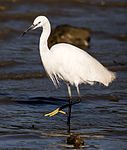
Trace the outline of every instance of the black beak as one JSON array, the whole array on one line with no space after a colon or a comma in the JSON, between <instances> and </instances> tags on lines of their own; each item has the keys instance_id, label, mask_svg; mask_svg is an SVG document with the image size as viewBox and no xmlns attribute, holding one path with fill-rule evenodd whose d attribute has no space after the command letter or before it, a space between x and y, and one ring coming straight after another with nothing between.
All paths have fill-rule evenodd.
<instances>
[{"instance_id":1,"label":"black beak","mask_svg":"<svg viewBox=\"0 0 127 150\"><path fill-rule=\"evenodd\" d=\"M21 38L22 37L29 31L31 30L36 26L32 24L32 25L21 34Z\"/></svg>"}]
</instances>

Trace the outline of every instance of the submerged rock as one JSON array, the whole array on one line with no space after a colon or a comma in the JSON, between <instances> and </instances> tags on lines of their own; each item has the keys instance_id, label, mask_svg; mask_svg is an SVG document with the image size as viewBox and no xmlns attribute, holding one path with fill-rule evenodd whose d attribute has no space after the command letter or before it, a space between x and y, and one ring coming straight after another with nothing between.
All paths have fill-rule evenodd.
<instances>
[{"instance_id":1,"label":"submerged rock","mask_svg":"<svg viewBox=\"0 0 127 150\"><path fill-rule=\"evenodd\" d=\"M77 149L78 149L83 146L84 146L84 142L82 138L81 139L80 135L76 134L70 134L70 135L67 139L67 144L75 146L73 147Z\"/></svg>"},{"instance_id":2,"label":"submerged rock","mask_svg":"<svg viewBox=\"0 0 127 150\"><path fill-rule=\"evenodd\" d=\"M76 46L82 49L85 49L89 47L90 37L90 30L85 28L82 28L74 27L70 25L62 25L58 26L54 29L53 30L50 36L48 41L49 43L49 47L50 47L55 44L60 43L68 43Z\"/></svg>"}]
</instances>

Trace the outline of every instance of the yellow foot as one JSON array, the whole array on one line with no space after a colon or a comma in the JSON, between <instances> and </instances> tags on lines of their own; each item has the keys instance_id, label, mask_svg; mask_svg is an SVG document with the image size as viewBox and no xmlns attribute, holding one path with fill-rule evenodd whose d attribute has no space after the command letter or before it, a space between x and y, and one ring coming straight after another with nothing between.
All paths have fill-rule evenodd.
<instances>
[{"instance_id":1,"label":"yellow foot","mask_svg":"<svg viewBox=\"0 0 127 150\"><path fill-rule=\"evenodd\" d=\"M50 117L54 116L58 113L66 114L67 113L61 110L60 111L58 107L57 109L56 109L53 111L49 113L44 115L45 116L49 116Z\"/></svg>"}]
</instances>

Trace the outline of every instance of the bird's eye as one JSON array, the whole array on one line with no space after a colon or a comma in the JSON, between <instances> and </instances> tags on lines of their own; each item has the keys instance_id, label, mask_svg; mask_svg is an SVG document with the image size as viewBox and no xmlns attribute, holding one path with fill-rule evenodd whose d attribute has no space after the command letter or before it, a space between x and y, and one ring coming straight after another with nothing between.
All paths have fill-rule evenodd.
<instances>
[{"instance_id":1,"label":"bird's eye","mask_svg":"<svg viewBox=\"0 0 127 150\"><path fill-rule=\"evenodd\" d=\"M35 24L36 27L38 25L42 22L37 22L39 23Z\"/></svg>"}]
</instances>

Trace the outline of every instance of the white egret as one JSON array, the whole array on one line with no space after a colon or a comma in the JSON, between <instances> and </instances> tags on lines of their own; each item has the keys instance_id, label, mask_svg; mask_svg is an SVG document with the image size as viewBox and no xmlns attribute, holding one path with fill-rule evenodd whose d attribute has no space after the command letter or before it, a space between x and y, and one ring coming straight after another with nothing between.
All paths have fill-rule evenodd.
<instances>
[{"instance_id":1,"label":"white egret","mask_svg":"<svg viewBox=\"0 0 127 150\"><path fill-rule=\"evenodd\" d=\"M74 103L73 101L72 103L71 89L70 85L74 85L76 87L78 95L80 98L79 84L83 84L81 83L93 85L96 82L102 83L103 85L108 86L110 82L112 82L115 78L115 74L107 69L99 62L97 60L81 49L72 45L65 43L56 44L49 49L47 41L51 31L51 28L49 20L44 16L38 16L34 21L32 25L25 31L24 30L23 36L27 31L32 30L34 30L38 28L43 28L43 31L40 37L40 41L39 46L41 59L44 67L48 75L53 82L56 87L59 85L59 81L62 80L67 84L68 91L69 97L69 104L67 105L62 106L47 114L44 116L53 116L60 112L61 113L65 114L65 113L62 108L68 107L68 117L67 121L68 129L68 133L70 133L70 125L71 111L71 107Z\"/></svg>"}]
</instances>

